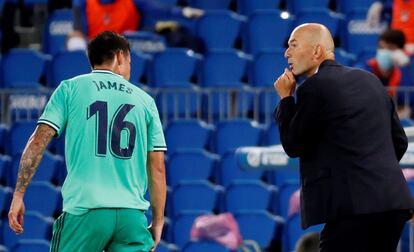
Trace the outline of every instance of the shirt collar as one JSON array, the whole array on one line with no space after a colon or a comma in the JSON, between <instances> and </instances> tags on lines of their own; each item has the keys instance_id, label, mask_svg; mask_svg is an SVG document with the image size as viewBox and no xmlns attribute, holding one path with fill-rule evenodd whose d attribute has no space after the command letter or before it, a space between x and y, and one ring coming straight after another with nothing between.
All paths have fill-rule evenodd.
<instances>
[{"instance_id":1,"label":"shirt collar","mask_svg":"<svg viewBox=\"0 0 414 252\"><path fill-rule=\"evenodd\" d=\"M104 70L98 69L100 70L92 70L92 73L101 73L112 74L120 77L122 78L124 77L120 75L109 70Z\"/></svg>"}]
</instances>

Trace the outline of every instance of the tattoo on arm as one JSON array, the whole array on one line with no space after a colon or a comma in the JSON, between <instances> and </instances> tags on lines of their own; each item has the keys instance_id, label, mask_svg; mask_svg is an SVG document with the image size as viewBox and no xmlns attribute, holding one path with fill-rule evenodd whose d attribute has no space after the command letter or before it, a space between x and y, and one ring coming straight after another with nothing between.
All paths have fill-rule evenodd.
<instances>
[{"instance_id":1,"label":"tattoo on arm","mask_svg":"<svg viewBox=\"0 0 414 252\"><path fill-rule=\"evenodd\" d=\"M32 135L29 139L27 144L23 152L20 162L15 192L19 192L24 193L39 165L46 147L56 133L54 129L49 126L44 124L40 124Z\"/></svg>"}]
</instances>

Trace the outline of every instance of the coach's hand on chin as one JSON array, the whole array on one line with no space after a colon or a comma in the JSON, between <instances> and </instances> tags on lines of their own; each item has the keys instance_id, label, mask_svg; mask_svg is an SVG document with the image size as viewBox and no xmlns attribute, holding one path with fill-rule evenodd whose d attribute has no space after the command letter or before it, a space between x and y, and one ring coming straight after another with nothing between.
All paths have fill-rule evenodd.
<instances>
[{"instance_id":1,"label":"coach's hand on chin","mask_svg":"<svg viewBox=\"0 0 414 252\"><path fill-rule=\"evenodd\" d=\"M293 74L289 69L285 68L285 70L283 74L275 81L274 86L274 87L276 91L280 97L282 99L286 97L291 96L293 95L296 87L296 80Z\"/></svg>"}]
</instances>

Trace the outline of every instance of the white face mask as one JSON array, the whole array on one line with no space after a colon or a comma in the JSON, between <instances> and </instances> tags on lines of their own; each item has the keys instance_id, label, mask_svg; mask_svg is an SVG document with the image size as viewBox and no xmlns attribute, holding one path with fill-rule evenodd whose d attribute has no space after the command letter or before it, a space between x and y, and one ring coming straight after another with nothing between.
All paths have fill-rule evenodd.
<instances>
[{"instance_id":1,"label":"white face mask","mask_svg":"<svg viewBox=\"0 0 414 252\"><path fill-rule=\"evenodd\" d=\"M410 58L406 55L404 51L400 49L396 50L393 50L392 53L392 59L395 64L400 67L406 66L410 61Z\"/></svg>"},{"instance_id":2,"label":"white face mask","mask_svg":"<svg viewBox=\"0 0 414 252\"><path fill-rule=\"evenodd\" d=\"M86 40L81 37L72 37L68 39L67 44L67 50L69 51L82 50L86 51L87 47L87 43Z\"/></svg>"}]
</instances>

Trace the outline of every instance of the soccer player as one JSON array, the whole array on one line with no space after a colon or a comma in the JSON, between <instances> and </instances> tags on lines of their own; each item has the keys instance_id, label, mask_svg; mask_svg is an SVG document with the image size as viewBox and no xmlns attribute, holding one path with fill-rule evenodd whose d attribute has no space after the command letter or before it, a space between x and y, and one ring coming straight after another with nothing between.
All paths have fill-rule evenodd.
<instances>
[{"instance_id":1,"label":"soccer player","mask_svg":"<svg viewBox=\"0 0 414 252\"><path fill-rule=\"evenodd\" d=\"M63 202L63 212L54 224L50 251L102 252L154 251L160 240L164 221L164 211L166 196L164 153L166 146L161 123L154 100L145 92L128 82L130 75L130 46L125 38L113 32L107 31L99 34L88 44L88 57L93 70L88 74L78 76L68 80L62 81L51 97L42 115L38 121L38 125L28 142L21 158L16 186L8 216L10 228L18 234L23 233L23 218L25 210L23 199L26 190L41 160L44 150L54 135L60 135L66 129L66 144L65 148L66 164L68 173L62 188ZM150 204L144 197L148 184L152 208L152 225L147 229L147 220L144 214Z\"/></svg>"}]
</instances>

